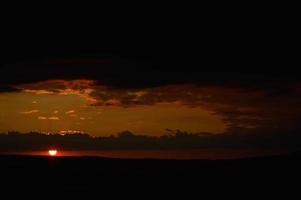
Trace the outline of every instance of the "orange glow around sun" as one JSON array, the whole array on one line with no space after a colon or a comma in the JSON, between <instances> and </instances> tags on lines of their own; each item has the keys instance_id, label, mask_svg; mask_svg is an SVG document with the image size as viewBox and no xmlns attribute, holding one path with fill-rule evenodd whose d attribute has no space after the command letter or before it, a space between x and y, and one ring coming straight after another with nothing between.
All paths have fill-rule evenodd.
<instances>
[{"instance_id":1,"label":"orange glow around sun","mask_svg":"<svg viewBox=\"0 0 301 200\"><path fill-rule=\"evenodd\" d=\"M56 156L57 154L57 150L54 150L52 149L48 151L48 154L51 156Z\"/></svg>"}]
</instances>

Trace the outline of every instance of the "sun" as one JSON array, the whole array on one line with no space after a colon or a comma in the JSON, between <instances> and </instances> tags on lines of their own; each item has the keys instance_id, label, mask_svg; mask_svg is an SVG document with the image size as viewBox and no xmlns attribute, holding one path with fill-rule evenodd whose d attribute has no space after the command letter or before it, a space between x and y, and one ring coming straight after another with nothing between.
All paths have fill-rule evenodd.
<instances>
[{"instance_id":1,"label":"sun","mask_svg":"<svg viewBox=\"0 0 301 200\"><path fill-rule=\"evenodd\" d=\"M53 149L52 149L48 151L48 154L51 156L56 156L57 154L57 150Z\"/></svg>"}]
</instances>

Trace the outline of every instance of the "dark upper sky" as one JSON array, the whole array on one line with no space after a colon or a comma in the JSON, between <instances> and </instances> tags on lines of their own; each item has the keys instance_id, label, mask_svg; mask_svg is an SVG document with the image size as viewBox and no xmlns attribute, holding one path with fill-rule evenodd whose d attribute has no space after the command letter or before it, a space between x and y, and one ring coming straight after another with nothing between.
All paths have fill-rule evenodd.
<instances>
[{"instance_id":1,"label":"dark upper sky","mask_svg":"<svg viewBox=\"0 0 301 200\"><path fill-rule=\"evenodd\" d=\"M184 22L169 22L167 26L164 22L151 26L147 24L139 26L127 25L111 28L104 28L100 30L85 28L78 30L52 29L44 27L32 27L20 26L8 29L2 38L0 68L1 84L32 82L50 79L74 79L83 78L97 80L106 84L119 87L146 87L177 83L217 84L260 85L267 82L292 81L300 79L295 67L298 66L297 54L295 50L296 44L293 38L296 33L292 22L284 21L277 18L271 19L266 16L248 16L240 17L234 15L228 18L220 16L212 17L207 20L192 20ZM4 91L4 86L0 89Z\"/></svg>"},{"instance_id":2,"label":"dark upper sky","mask_svg":"<svg viewBox=\"0 0 301 200\"><path fill-rule=\"evenodd\" d=\"M272 116L282 115L284 111L292 112L286 120L296 124L299 118L298 110L293 111L300 96L299 92L300 78L298 71L299 62L296 49L297 44L295 39L296 29L292 21L257 15L240 14L232 14L229 18L221 15L215 16L203 14L200 19L163 21L150 25L146 22L134 25L125 24L111 28L96 26L66 30L61 27L55 29L42 26L31 27L26 25L16 26L7 30L2 38L0 68L0 92L15 92L21 89L41 89L35 83L51 80L91 80L96 91L91 95L97 100L103 100L94 105L112 104L112 100L118 100L122 106L143 105L148 105L157 103L183 101L186 105L195 106L200 106L200 99L196 94L201 94L209 96L216 95L208 99L201 98L210 110L223 117L226 122L231 124L239 122L245 124L243 116L249 114L246 110L255 109L251 115L255 118L260 116L267 120ZM52 83L47 82L45 87L51 91L57 90L54 85L61 84L58 88L66 87L65 82ZM134 92L147 90L149 94L144 96L137 102L133 95L128 94ZM189 96L177 92L177 88L195 95ZM99 92L101 86L106 86L106 96ZM269 124L269 122L255 120L255 123ZM282 109L278 112L272 106ZM217 107L216 103L227 107ZM248 119L248 124L253 120ZM175 87L167 88L171 85Z\"/></svg>"}]
</instances>

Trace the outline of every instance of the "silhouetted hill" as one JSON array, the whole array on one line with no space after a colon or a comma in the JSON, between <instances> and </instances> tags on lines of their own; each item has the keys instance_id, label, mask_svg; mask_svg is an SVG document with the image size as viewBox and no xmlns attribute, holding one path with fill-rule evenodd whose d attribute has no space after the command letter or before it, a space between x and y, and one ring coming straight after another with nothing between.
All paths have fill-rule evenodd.
<instances>
[{"instance_id":1,"label":"silhouetted hill","mask_svg":"<svg viewBox=\"0 0 301 200\"><path fill-rule=\"evenodd\" d=\"M125 149L129 149L133 150L137 149L141 150L156 149L201 149L205 148L210 149L222 148L226 149L229 148L255 148L278 149L285 149L291 151L295 151L300 150L301 144L301 135L299 130L297 130L285 133L271 132L261 133L242 133L238 134L232 133L215 134L205 133L190 133L178 130L159 137L134 134L133 132L126 131L107 137L92 137L89 135L84 133L68 134L61 134L55 133L47 134L35 132L26 133L12 132L0 134L0 151L5 152L32 151L49 149L51 147L67 150L97 150L116 149L120 150Z\"/></svg>"},{"instance_id":2,"label":"silhouetted hill","mask_svg":"<svg viewBox=\"0 0 301 200\"><path fill-rule=\"evenodd\" d=\"M0 168L1 184L5 183L5 187L27 187L35 190L55 188L66 190L78 190L83 189L88 191L92 190L101 191L110 188L117 191L125 189L130 193L143 188L143 191L150 191L155 190L151 193L161 190L166 192L169 191L175 194L175 190L196 192L208 188L215 190L219 188L224 188L236 190L241 189L253 191L255 188L278 187L283 185L287 185L300 180L301 159L300 152L284 156L277 156L231 160L158 160L142 159L138 160L122 159L114 159L94 157L53 157L31 156L0 156Z\"/></svg>"}]
</instances>

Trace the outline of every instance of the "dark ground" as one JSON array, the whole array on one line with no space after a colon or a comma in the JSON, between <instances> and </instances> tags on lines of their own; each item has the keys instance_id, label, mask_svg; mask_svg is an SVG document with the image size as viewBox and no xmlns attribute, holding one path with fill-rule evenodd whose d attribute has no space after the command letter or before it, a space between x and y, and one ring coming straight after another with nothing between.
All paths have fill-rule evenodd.
<instances>
[{"instance_id":1,"label":"dark ground","mask_svg":"<svg viewBox=\"0 0 301 200\"><path fill-rule=\"evenodd\" d=\"M273 191L283 190L283 188L288 186L292 189L298 188L301 178L300 168L301 166L301 157L299 153L295 153L287 156L279 156L233 160L190 160L186 161L174 160L135 160L115 159L92 157L51 157L29 156L0 156L0 168L1 184L5 185L5 188L29 188L33 190L42 189L51 190L74 190L99 191L104 192L108 189L112 189L116 191L125 191L129 192L139 190L151 192L160 191L185 192L207 192L212 190L218 193L223 189L227 188L228 192L239 190L253 193L256 189L266 191L269 187Z\"/></svg>"}]
</instances>

